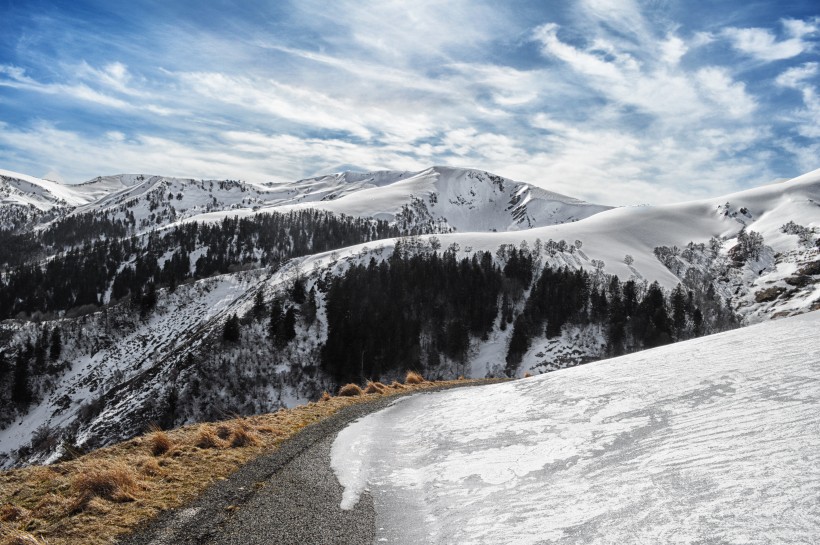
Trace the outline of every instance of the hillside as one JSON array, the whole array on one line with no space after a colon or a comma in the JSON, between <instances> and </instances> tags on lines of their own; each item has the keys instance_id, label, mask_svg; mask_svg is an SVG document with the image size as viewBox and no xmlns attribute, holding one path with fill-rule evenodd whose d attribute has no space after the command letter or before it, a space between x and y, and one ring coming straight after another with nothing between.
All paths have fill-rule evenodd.
<instances>
[{"instance_id":1,"label":"hillside","mask_svg":"<svg viewBox=\"0 0 820 545\"><path fill-rule=\"evenodd\" d=\"M90 449L135 435L150 421L168 427L235 414L255 414L303 402L350 379L394 377L400 364L440 378L500 376L539 373L816 308L820 299L818 253L820 170L783 183L708 200L663 206L604 209L478 171L434 168L417 173L340 174L269 188L228 181L210 182L141 176L99 178L83 191L100 193L86 204L61 205L61 216L3 234L20 247L23 265L9 267L0 286L0 387L12 402L0 407L0 451L5 465L58 459L68 449ZM566 316L549 315L549 289L564 266L564 282L576 282L577 296Z\"/></svg>"},{"instance_id":2,"label":"hillside","mask_svg":"<svg viewBox=\"0 0 820 545\"><path fill-rule=\"evenodd\" d=\"M345 489L341 508L352 508L366 489L376 509L377 541L388 543L589 543L684 543L715 542L734 544L807 543L820 531L820 516L814 503L820 487L820 434L820 367L819 312L802 315L519 381L471 389L433 393L400 400L385 410L366 416L341 432L333 445L331 464Z\"/></svg>"}]
</instances>

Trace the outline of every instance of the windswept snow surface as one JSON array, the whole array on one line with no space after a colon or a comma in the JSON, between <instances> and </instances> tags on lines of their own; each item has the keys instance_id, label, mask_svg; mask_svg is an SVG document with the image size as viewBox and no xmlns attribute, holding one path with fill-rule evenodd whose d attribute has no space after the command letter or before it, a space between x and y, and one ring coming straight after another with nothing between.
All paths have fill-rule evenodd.
<instances>
[{"instance_id":1,"label":"windswept snow surface","mask_svg":"<svg viewBox=\"0 0 820 545\"><path fill-rule=\"evenodd\" d=\"M700 543L731 544L814 543L820 532L820 344L820 312L815 312L514 382L412 396L354 423L339 434L332 448L332 466L345 490L342 508L352 508L363 490L370 490L377 512L377 542L524 544Z\"/></svg>"}]
</instances>

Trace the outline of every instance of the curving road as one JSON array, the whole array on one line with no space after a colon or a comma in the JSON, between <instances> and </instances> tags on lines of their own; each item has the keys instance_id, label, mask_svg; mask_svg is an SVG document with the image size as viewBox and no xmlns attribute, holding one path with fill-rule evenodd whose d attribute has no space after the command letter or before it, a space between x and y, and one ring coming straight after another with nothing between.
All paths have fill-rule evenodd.
<instances>
[{"instance_id":1,"label":"curving road","mask_svg":"<svg viewBox=\"0 0 820 545\"><path fill-rule=\"evenodd\" d=\"M330 448L338 432L357 419L387 406L402 396L393 396L347 407L329 418L306 428L274 452L253 460L229 478L214 485L192 504L163 514L141 530L120 540L118 545L289 545L320 544L371 545L375 539L375 515L372 498L365 492L353 510L340 510L343 490L330 466ZM409 395L421 395L443 388L437 388Z\"/></svg>"}]
</instances>

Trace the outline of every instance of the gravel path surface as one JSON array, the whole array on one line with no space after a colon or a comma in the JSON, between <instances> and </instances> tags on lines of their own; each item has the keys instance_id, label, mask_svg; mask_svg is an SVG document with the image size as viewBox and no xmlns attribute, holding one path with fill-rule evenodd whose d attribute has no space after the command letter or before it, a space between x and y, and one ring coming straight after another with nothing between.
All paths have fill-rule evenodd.
<instances>
[{"instance_id":1,"label":"gravel path surface","mask_svg":"<svg viewBox=\"0 0 820 545\"><path fill-rule=\"evenodd\" d=\"M385 407L400 397L394 396L347 407L329 418L307 427L275 451L251 461L226 480L214 484L198 499L183 508L166 512L139 531L120 540L118 545L225 545L320 544L371 545L375 538L375 514L372 498L365 492L354 509L345 512L339 508L343 490L330 467L330 449L337 433L354 420ZM410 395L420 395L445 388L437 388Z\"/></svg>"}]
</instances>

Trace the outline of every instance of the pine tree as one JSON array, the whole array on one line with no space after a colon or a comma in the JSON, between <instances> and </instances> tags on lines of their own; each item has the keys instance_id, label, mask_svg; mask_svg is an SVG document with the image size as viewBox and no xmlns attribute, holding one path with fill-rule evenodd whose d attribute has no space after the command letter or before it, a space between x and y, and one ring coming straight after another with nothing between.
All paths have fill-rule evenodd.
<instances>
[{"instance_id":1,"label":"pine tree","mask_svg":"<svg viewBox=\"0 0 820 545\"><path fill-rule=\"evenodd\" d=\"M280 343L282 346L286 345L296 337L295 325L296 323L296 310L292 307L286 311L282 324L282 327L280 335Z\"/></svg>"},{"instance_id":2,"label":"pine tree","mask_svg":"<svg viewBox=\"0 0 820 545\"><path fill-rule=\"evenodd\" d=\"M683 338L684 331L686 324L686 296L680 283L679 283L673 291L671 296L672 316L676 337L679 340Z\"/></svg>"},{"instance_id":3,"label":"pine tree","mask_svg":"<svg viewBox=\"0 0 820 545\"><path fill-rule=\"evenodd\" d=\"M37 338L34 349L34 356L35 360L34 371L37 375L43 373L45 369L46 358L48 350L49 332L47 326L44 326Z\"/></svg>"},{"instance_id":4,"label":"pine tree","mask_svg":"<svg viewBox=\"0 0 820 545\"><path fill-rule=\"evenodd\" d=\"M62 351L62 345L61 332L59 327L55 327L52 333L51 337L51 341L49 354L52 361L56 361L60 358Z\"/></svg>"},{"instance_id":5,"label":"pine tree","mask_svg":"<svg viewBox=\"0 0 820 545\"><path fill-rule=\"evenodd\" d=\"M297 276L295 280L291 289L291 298L293 302L297 304L303 304L306 300L306 295L305 282L301 276Z\"/></svg>"},{"instance_id":6,"label":"pine tree","mask_svg":"<svg viewBox=\"0 0 820 545\"><path fill-rule=\"evenodd\" d=\"M26 407L31 401L31 394L29 382L29 355L21 349L17 355L14 372L12 388L12 403Z\"/></svg>"},{"instance_id":7,"label":"pine tree","mask_svg":"<svg viewBox=\"0 0 820 545\"><path fill-rule=\"evenodd\" d=\"M271 304L271 311L268 326L268 334L274 345L277 345L281 326L284 319L284 313L282 304L280 300L274 299Z\"/></svg>"},{"instance_id":8,"label":"pine tree","mask_svg":"<svg viewBox=\"0 0 820 545\"><path fill-rule=\"evenodd\" d=\"M315 322L317 313L317 305L315 289L316 288L312 287L308 294L307 300L301 307L301 313L305 323L309 326Z\"/></svg>"},{"instance_id":9,"label":"pine tree","mask_svg":"<svg viewBox=\"0 0 820 545\"><path fill-rule=\"evenodd\" d=\"M222 338L224 343L238 343L240 339L240 326L238 317L236 313L230 315L224 324Z\"/></svg>"},{"instance_id":10,"label":"pine tree","mask_svg":"<svg viewBox=\"0 0 820 545\"><path fill-rule=\"evenodd\" d=\"M264 316L266 308L263 291L259 289L256 293L254 297L254 301L252 309L252 312L255 319L260 319Z\"/></svg>"}]
</instances>

